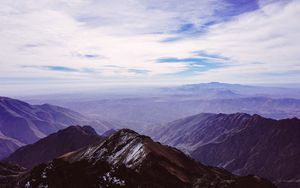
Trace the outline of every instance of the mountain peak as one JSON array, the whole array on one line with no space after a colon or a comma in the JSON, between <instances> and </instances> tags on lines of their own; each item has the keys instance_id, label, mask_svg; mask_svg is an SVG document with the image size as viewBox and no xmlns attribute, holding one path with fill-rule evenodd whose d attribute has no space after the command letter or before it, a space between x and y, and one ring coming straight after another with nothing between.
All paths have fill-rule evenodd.
<instances>
[{"instance_id":1,"label":"mountain peak","mask_svg":"<svg viewBox=\"0 0 300 188\"><path fill-rule=\"evenodd\" d=\"M113 173L115 179L119 179L124 183L125 187L191 187L193 183L200 186L212 184L212 187L218 184L223 184L231 187L235 184L241 183L244 188L246 184L238 177L231 174L221 169L208 167L196 162L177 149L154 142L150 137L139 134L129 129L121 129L102 142L64 155L50 163L48 167L42 167L45 169L49 168L63 171L77 167L84 168L79 171L84 171L88 170L96 174L95 176L99 182L99 177L104 177L103 181L107 181L107 175L108 173L111 177ZM260 179L256 182L253 177L248 177L247 184L260 187L274 187L269 182ZM99 172L107 167L107 171L103 172ZM38 172L37 175L39 177L42 172ZM55 172L49 172L50 175ZM263 186L262 182L266 183ZM82 165L77 163L83 163Z\"/></svg>"},{"instance_id":2,"label":"mountain peak","mask_svg":"<svg viewBox=\"0 0 300 188\"><path fill-rule=\"evenodd\" d=\"M101 137L97 134L93 128L89 126L79 127L81 126L71 126L50 135L40 140L33 144L27 145L20 148L13 153L5 159L5 161L18 164L25 167L30 168L36 165L50 160L64 154L81 148L100 141Z\"/></svg>"},{"instance_id":3,"label":"mountain peak","mask_svg":"<svg viewBox=\"0 0 300 188\"><path fill-rule=\"evenodd\" d=\"M98 135L94 129L90 126L87 125L83 126L75 125L71 125L73 126L70 126L66 128L59 131L57 132L59 133L70 134L68 133L75 132L73 133L78 132L78 133L80 132L84 134L93 135Z\"/></svg>"},{"instance_id":4,"label":"mountain peak","mask_svg":"<svg viewBox=\"0 0 300 188\"><path fill-rule=\"evenodd\" d=\"M149 139L152 141L150 138L139 134L132 130L128 129L121 129L112 135L100 144L91 146L86 149L81 150L77 152L71 154L67 154L61 157L72 161L77 160L87 160L95 162L104 159L116 166L123 164L127 167L135 167L140 164L140 163L148 153L144 145L145 139Z\"/></svg>"},{"instance_id":5,"label":"mountain peak","mask_svg":"<svg viewBox=\"0 0 300 188\"><path fill-rule=\"evenodd\" d=\"M127 134L134 135L140 135L138 133L130 129L124 128L119 130L113 135L129 135Z\"/></svg>"}]
</instances>

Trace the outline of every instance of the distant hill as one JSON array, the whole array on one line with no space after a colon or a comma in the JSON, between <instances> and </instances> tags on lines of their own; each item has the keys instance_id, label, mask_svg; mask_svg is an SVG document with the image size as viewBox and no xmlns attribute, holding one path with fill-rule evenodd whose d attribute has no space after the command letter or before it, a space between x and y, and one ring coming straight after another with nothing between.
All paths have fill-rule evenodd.
<instances>
[{"instance_id":1,"label":"distant hill","mask_svg":"<svg viewBox=\"0 0 300 188\"><path fill-rule=\"evenodd\" d=\"M161 91L180 94L180 93L193 94L200 94L198 95L204 94L213 95L213 91L217 92L218 90L219 94L212 98L226 98L241 97L258 96L262 97L283 98L295 98L300 99L300 89L296 88L281 87L259 86L251 85L233 84L217 82L209 82L211 83L206 83L192 84L170 87L161 88ZM210 95L206 97L211 98Z\"/></svg>"},{"instance_id":2,"label":"distant hill","mask_svg":"<svg viewBox=\"0 0 300 188\"><path fill-rule=\"evenodd\" d=\"M138 131L143 131L150 127L157 126L182 118L202 113L226 113L228 114L241 112L251 114L258 114L268 118L279 119L296 117L300 118L300 89L258 86L212 82L210 83L204 83L156 88L128 89L129 91L118 90L105 93L98 91L83 94L79 93L72 95L55 95L28 97L26 100L36 103L42 103L46 101L52 104L56 104L76 111L88 117L92 117L96 119L105 120L121 126L111 128L129 128Z\"/></svg>"},{"instance_id":3,"label":"distant hill","mask_svg":"<svg viewBox=\"0 0 300 188\"><path fill-rule=\"evenodd\" d=\"M300 120L296 118L291 119L275 120L262 117L258 115L251 115L242 113L230 114L209 114L205 113L189 117L172 122L165 126L146 132L155 139L163 143L177 147L187 152L195 159L205 164L224 168L236 174L242 175L255 174L272 180L281 187L295 187L300 186L298 179L300 179L300 174L297 167L300 166Z\"/></svg>"},{"instance_id":4,"label":"distant hill","mask_svg":"<svg viewBox=\"0 0 300 188\"><path fill-rule=\"evenodd\" d=\"M71 126L50 135L36 142L37 143L27 145L20 148L10 155L4 161L22 166L28 168L30 168L41 163L46 162L68 152L73 151L86 146L97 142L101 140L101 138L95 131L92 127L88 126L82 126L84 127L76 126Z\"/></svg>"},{"instance_id":5,"label":"distant hill","mask_svg":"<svg viewBox=\"0 0 300 188\"><path fill-rule=\"evenodd\" d=\"M110 136L116 132L118 131L114 129L111 129L107 131L102 134L101 136L106 138Z\"/></svg>"},{"instance_id":6,"label":"distant hill","mask_svg":"<svg viewBox=\"0 0 300 188\"><path fill-rule=\"evenodd\" d=\"M143 98L108 99L92 101L72 102L67 106L72 109L78 109L83 114L97 116L101 119L109 120L113 122L117 121L121 125L135 130L142 131L149 127L156 126L167 123L174 120L201 113L234 113L241 112L251 114L258 114L267 117L277 119L297 117L300 117L300 99L290 99L284 98L280 99L276 99L265 97L252 97L228 99L212 99L208 100L199 98L192 95L179 95L166 96Z\"/></svg>"}]
</instances>

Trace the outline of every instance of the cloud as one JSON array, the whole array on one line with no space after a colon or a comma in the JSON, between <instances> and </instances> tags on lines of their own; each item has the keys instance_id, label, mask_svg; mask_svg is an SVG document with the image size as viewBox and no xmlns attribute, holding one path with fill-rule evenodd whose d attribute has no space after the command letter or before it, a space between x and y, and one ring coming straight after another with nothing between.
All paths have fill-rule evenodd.
<instances>
[{"instance_id":1,"label":"cloud","mask_svg":"<svg viewBox=\"0 0 300 188\"><path fill-rule=\"evenodd\" d=\"M1 1L0 12L0 71L1 77L33 77L41 79L47 77L62 79L83 79L90 83L97 83L101 80L118 80L122 82L137 82L136 78L150 82L157 82L161 80L171 83L176 80L183 82L220 81L249 83L256 82L295 82L300 79L300 75L289 73L293 71L299 71L300 47L300 25L298 19L300 15L300 1L272 1L266 0L241 2L230 0L208 0L204 1L192 0L188 1L170 0L163 1L157 0L103 0L99 1L91 0L75 0L71 1L61 0L45 1L47 0L35 1L31 0L19 2L13 1ZM41 68L22 68L22 66L33 66ZM171 58L168 63L164 62L167 58Z\"/></svg>"},{"instance_id":2,"label":"cloud","mask_svg":"<svg viewBox=\"0 0 300 188\"><path fill-rule=\"evenodd\" d=\"M45 67L41 67L51 71L55 71L70 72L80 72L76 69L62 66L43 66Z\"/></svg>"},{"instance_id":3,"label":"cloud","mask_svg":"<svg viewBox=\"0 0 300 188\"><path fill-rule=\"evenodd\" d=\"M72 56L80 57L81 58L93 59L106 58L98 54L88 53L90 54L84 54L76 53L72 53Z\"/></svg>"},{"instance_id":4,"label":"cloud","mask_svg":"<svg viewBox=\"0 0 300 188\"><path fill-rule=\"evenodd\" d=\"M130 69L127 71L132 72L136 74L140 74L144 75L149 73L151 71L146 70L136 69Z\"/></svg>"},{"instance_id":5,"label":"cloud","mask_svg":"<svg viewBox=\"0 0 300 188\"><path fill-rule=\"evenodd\" d=\"M224 59L220 59L215 57L211 57L207 58L207 56L202 57L182 58L160 58L158 61L158 63L182 63L186 64L186 69L182 71L177 73L177 75L186 76L196 75L200 73L200 72L204 72L207 71L224 67L227 64L224 64Z\"/></svg>"},{"instance_id":6,"label":"cloud","mask_svg":"<svg viewBox=\"0 0 300 188\"><path fill-rule=\"evenodd\" d=\"M300 39L299 35L300 25L297 20L300 13L300 5L299 1L293 1L284 5L279 2L268 4L255 11L237 17L231 21L215 25L205 36L201 37L197 42L199 46L203 46L207 52L221 55L227 57L232 61L228 62L233 65L233 67L221 69L216 71L213 70L198 76L201 78L209 79L215 77L221 77L227 81L233 81L243 77L242 82L283 82L294 82L300 78L296 75L284 76L272 76L272 80L267 76L273 73L287 72L291 70L300 70L299 55L298 51Z\"/></svg>"}]
</instances>

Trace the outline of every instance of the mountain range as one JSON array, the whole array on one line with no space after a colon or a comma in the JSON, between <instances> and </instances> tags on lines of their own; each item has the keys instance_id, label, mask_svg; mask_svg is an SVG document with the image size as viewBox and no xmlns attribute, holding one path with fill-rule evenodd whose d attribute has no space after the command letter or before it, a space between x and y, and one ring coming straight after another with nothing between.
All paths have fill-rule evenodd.
<instances>
[{"instance_id":1,"label":"mountain range","mask_svg":"<svg viewBox=\"0 0 300 188\"><path fill-rule=\"evenodd\" d=\"M31 144L46 136L59 130L67 127L71 125L89 125L94 126L96 130L100 132L104 132L112 128L111 124L105 121L94 120L86 117L72 110L48 104L38 105L31 105L25 102L18 100L5 97L0 97L0 159L5 157L15 150L21 146L28 144Z\"/></svg>"},{"instance_id":2,"label":"mountain range","mask_svg":"<svg viewBox=\"0 0 300 188\"><path fill-rule=\"evenodd\" d=\"M48 103L57 105L74 110L86 116L101 121L105 120L114 125L120 125L117 127L124 127L139 131L143 131L149 127L163 125L172 121L201 113L226 113L228 114L241 112L251 114L258 114L264 117L276 119L280 119L296 117L300 117L300 90L296 88L257 86L213 82L209 83L205 83L155 88L129 88L125 91L121 89L113 90L109 92L97 91L92 92L54 95L23 97L22 99L31 103L37 104Z\"/></svg>"},{"instance_id":3,"label":"mountain range","mask_svg":"<svg viewBox=\"0 0 300 188\"><path fill-rule=\"evenodd\" d=\"M145 130L149 127L163 125L171 121L172 121L201 113L236 113L241 112L251 114L258 114L267 117L277 119L297 117L300 117L300 99L284 98L252 97L224 98L210 99L206 99L193 95L168 95L166 96L144 97L121 98L113 99L109 98L83 101L56 101L56 103L68 108L75 110L89 117L93 117L101 120L105 120L109 122L117 122L122 127L126 127L134 130L141 131Z\"/></svg>"},{"instance_id":4,"label":"mountain range","mask_svg":"<svg viewBox=\"0 0 300 188\"><path fill-rule=\"evenodd\" d=\"M268 86L247 85L237 84L233 84L217 82L211 82L207 83L189 84L171 87L167 87L161 88L161 91L173 94L196 94L206 96L202 94L211 94L206 97L211 98L225 98L242 97L257 96L261 97L282 98L295 98L300 99L299 91L300 92L299 88L280 87ZM221 95L214 95L214 93L219 94Z\"/></svg>"},{"instance_id":5,"label":"mountain range","mask_svg":"<svg viewBox=\"0 0 300 188\"><path fill-rule=\"evenodd\" d=\"M210 114L206 113L184 118L170 123L165 126L147 131L148 135L161 142L178 148L189 154L195 159L202 162L207 165L222 167L238 175L255 174L267 178L271 180L281 187L295 187L299 186L300 173L297 167L300 166L300 120L296 118L290 119L276 120L262 117L258 115L251 115L242 113L230 114Z\"/></svg>"},{"instance_id":6,"label":"mountain range","mask_svg":"<svg viewBox=\"0 0 300 188\"><path fill-rule=\"evenodd\" d=\"M155 142L149 137L141 135L129 129L123 129L118 131L106 139L99 143L95 143L86 147L63 155L47 163L41 164L35 167L31 170L20 174L16 177L15 182L19 182L13 186L34 188L47 187L65 188L102 187L128 187L132 188L145 187L154 187L165 188L169 187L180 188L186 187L229 188L276 188L273 184L265 179L254 176L244 176L242 177L234 175L222 169L203 165L195 161L177 149Z\"/></svg>"},{"instance_id":7,"label":"mountain range","mask_svg":"<svg viewBox=\"0 0 300 188\"><path fill-rule=\"evenodd\" d=\"M164 97L116 99L103 100L101 117L105 113L110 113L116 116L130 120L121 126L126 127L128 122L135 122L128 126L147 135L164 144L173 146L189 155L188 160L197 160L201 168L205 166L213 171L221 174L218 181L208 175L209 179L199 180L208 184L224 180L227 187L238 183L228 184L243 179L253 183L253 176L248 176L249 174L257 175L270 180L280 188L289 188L300 187L298 170L300 154L299 146L300 132L300 120L296 118L283 119L279 120L266 118L256 114L239 113L229 114L203 113L187 117L165 124L146 124L142 122L162 122L159 117L169 119L180 118L187 114L194 114L201 108L214 108L215 112L229 106L238 106L234 111L244 107L263 110L267 113L277 114L276 110L281 110L281 115L286 112L290 115L299 111L297 99L274 99L263 97L252 98L214 99L200 102L194 95L168 95ZM148 152L145 159L144 154L136 156L136 160L141 160L146 170L156 172L158 176L164 177L168 181L161 184L165 187L178 185L192 187L198 180L198 175L194 169L184 169L184 165L173 164L173 157L178 150L154 142L148 137L140 135L128 129L119 130L121 125L93 118L65 108L48 104L40 105L32 105L12 98L0 97L0 157L6 158L0 166L0 178L9 185L17 181L27 184L33 174L39 174L40 170L53 163L58 162L57 170L50 181L58 178L57 174L69 173L76 177L82 172L71 174L70 169L81 171L95 175L109 178L103 171L99 172L93 161L86 154L93 153L103 166L107 167L105 172L111 174L119 164L125 164L122 168L125 172L123 176L131 187L139 186L144 180L147 186L152 186L151 182L162 181L156 174L135 174L139 169L126 165L128 161L114 157L129 158L136 154L136 144L125 145L132 142L126 139L139 138L136 142ZM85 106L91 109L99 107L99 103L94 105L92 100L89 105ZM180 178L182 174L193 180L187 183ZM155 171L151 164L162 169L163 175ZM129 177L141 178L147 176L142 182L133 180ZM102 178L100 186L108 182ZM172 163L171 166L160 166L161 163L166 164ZM82 127L73 125L92 125ZM169 148L171 153L167 152L164 148ZM81 183L76 180L74 186ZM133 116L125 116L130 112ZM24 172L23 166L29 170ZM263 179L258 179L260 185ZM217 100L221 104L214 104ZM111 183L110 186L119 186ZM106 140L110 145L105 145ZM115 114L115 110L121 112ZM79 166L73 166L73 162ZM186 173L192 171L192 175ZM87 167L82 167L83 163ZM45 185L39 184L34 186Z\"/></svg>"}]
</instances>

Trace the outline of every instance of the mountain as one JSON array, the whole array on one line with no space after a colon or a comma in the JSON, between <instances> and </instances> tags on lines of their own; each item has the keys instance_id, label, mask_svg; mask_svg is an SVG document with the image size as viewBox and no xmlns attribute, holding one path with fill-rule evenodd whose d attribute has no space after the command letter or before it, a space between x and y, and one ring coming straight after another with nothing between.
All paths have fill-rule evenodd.
<instances>
[{"instance_id":1,"label":"mountain","mask_svg":"<svg viewBox=\"0 0 300 188\"><path fill-rule=\"evenodd\" d=\"M53 159L61 155L100 141L101 137L97 134L93 128L89 126L82 126L84 127L76 126L71 126L50 135L40 140L35 143L24 146L18 149L3 161L16 164L27 168L31 168L36 165Z\"/></svg>"},{"instance_id":2,"label":"mountain","mask_svg":"<svg viewBox=\"0 0 300 188\"><path fill-rule=\"evenodd\" d=\"M211 85L205 84L207 85L201 84L197 84L199 85L185 85L176 87L172 87L160 88L160 91L165 94L178 95L195 95L204 99L224 99L246 97L244 96L236 93L225 87L213 87L216 85Z\"/></svg>"},{"instance_id":3,"label":"mountain","mask_svg":"<svg viewBox=\"0 0 300 188\"><path fill-rule=\"evenodd\" d=\"M154 135L154 139L179 148L190 154L195 159L202 162L207 165L217 166L239 175L254 174L272 180L281 187L295 187L300 186L299 182L300 176L298 166L300 166L300 120L296 118L279 120L264 118L258 115L252 115L240 113L234 114L201 114L189 117L170 123L164 127L155 129L148 131L148 135Z\"/></svg>"},{"instance_id":4,"label":"mountain","mask_svg":"<svg viewBox=\"0 0 300 188\"><path fill-rule=\"evenodd\" d=\"M211 94L218 91L220 92L219 98L229 98L245 96L254 96L278 98L295 98L300 99L299 91L300 92L299 88L280 87L262 86L249 85L233 84L217 82L212 82L208 83L190 84L180 86L161 88L163 92L175 93L180 94L180 93L191 94L200 94L204 93Z\"/></svg>"},{"instance_id":5,"label":"mountain","mask_svg":"<svg viewBox=\"0 0 300 188\"><path fill-rule=\"evenodd\" d=\"M105 138L110 136L116 132L118 131L114 129L109 129L111 130L108 130L101 135L102 137L106 137Z\"/></svg>"},{"instance_id":6,"label":"mountain","mask_svg":"<svg viewBox=\"0 0 300 188\"><path fill-rule=\"evenodd\" d=\"M14 150L22 145L29 144L33 143L42 138L48 135L66 127L72 125L90 125L95 127L99 132L103 132L109 129L111 125L110 123L97 121L92 120L74 111L61 107L48 104L38 105L31 105L22 101L5 97L0 97L0 144L1 150L0 159L6 156Z\"/></svg>"},{"instance_id":7,"label":"mountain","mask_svg":"<svg viewBox=\"0 0 300 188\"><path fill-rule=\"evenodd\" d=\"M163 88L157 88L147 87L123 90L121 89L104 92L95 90L89 93L78 93L58 95L52 95L29 97L22 99L35 103L42 103L46 102L59 105L76 111L88 117L92 117L96 119L105 120L121 126L117 127L110 127L115 129L120 127L129 128L138 131L143 131L151 126L165 124L171 121L201 113L236 113L241 112L251 114L258 114L262 116L275 119L279 119L296 117L300 118L300 88L283 88L277 87L255 86L212 82L210 83L205 83L175 86L167 86Z\"/></svg>"},{"instance_id":8,"label":"mountain","mask_svg":"<svg viewBox=\"0 0 300 188\"><path fill-rule=\"evenodd\" d=\"M162 125L172 121L201 113L234 113L241 112L251 114L258 114L267 117L277 119L297 117L300 117L300 99L284 98L276 98L251 96L234 98L221 98L207 99L195 94L177 95L170 94L153 97L142 97L102 99L90 100L60 101L56 101L56 103L77 111L87 116L91 116L111 122L116 122L123 127L130 128L138 131L142 131L154 125Z\"/></svg>"},{"instance_id":9,"label":"mountain","mask_svg":"<svg viewBox=\"0 0 300 188\"><path fill-rule=\"evenodd\" d=\"M177 149L152 141L150 137L140 135L133 131L126 129L122 129L100 143L92 145L83 149L68 153L46 164L41 164L19 178L19 183L20 187L29 187L33 188L40 187L72 188L95 187L126 187L135 188L140 187L163 188L171 187L175 188L192 187L197 187L236 188L240 187L247 188L271 188L276 187L266 180L255 176L248 176L242 177L236 176L222 169L206 166L196 162Z\"/></svg>"},{"instance_id":10,"label":"mountain","mask_svg":"<svg viewBox=\"0 0 300 188\"><path fill-rule=\"evenodd\" d=\"M14 187L14 186L17 182L17 178L20 174L25 172L25 169L17 165L9 164L0 162L0 187L3 188L10 188Z\"/></svg>"},{"instance_id":11,"label":"mountain","mask_svg":"<svg viewBox=\"0 0 300 188\"><path fill-rule=\"evenodd\" d=\"M24 144L20 142L17 140L7 137L3 135L0 135L0 159L4 157L9 155L9 154L13 152L20 147L24 145Z\"/></svg>"},{"instance_id":12,"label":"mountain","mask_svg":"<svg viewBox=\"0 0 300 188\"><path fill-rule=\"evenodd\" d=\"M144 133L148 133L153 139L169 145L174 146L180 149L185 151L190 152L202 145L215 141L219 137L223 136L227 133L232 133L237 132L242 129L244 124L251 118L251 115L246 114L242 113L230 114L232 115L221 114L203 113L198 115L188 117L171 122L164 126L148 130Z\"/></svg>"}]
</instances>

